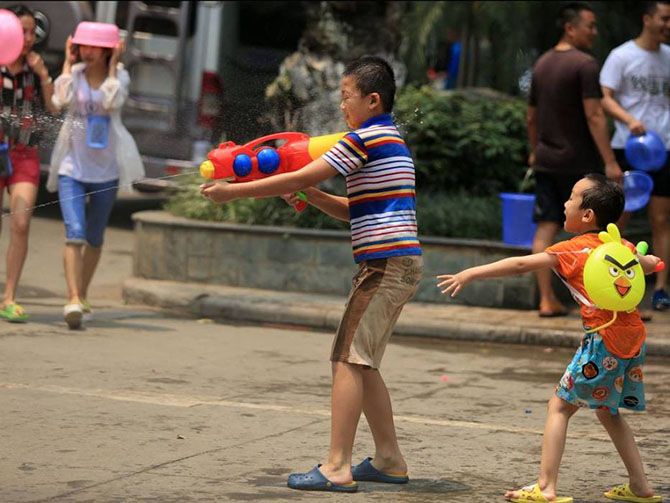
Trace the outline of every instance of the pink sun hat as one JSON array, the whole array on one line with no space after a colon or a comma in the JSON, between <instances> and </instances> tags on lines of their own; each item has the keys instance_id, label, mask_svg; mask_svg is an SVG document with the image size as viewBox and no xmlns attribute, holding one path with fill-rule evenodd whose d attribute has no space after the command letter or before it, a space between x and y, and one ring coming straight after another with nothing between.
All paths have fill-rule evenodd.
<instances>
[{"instance_id":1,"label":"pink sun hat","mask_svg":"<svg viewBox=\"0 0 670 503\"><path fill-rule=\"evenodd\" d=\"M115 48L118 44L120 40L119 35L119 28L115 25L110 23L92 22L83 21L78 24L73 37L72 42L78 45L83 45L107 48Z\"/></svg>"}]
</instances>

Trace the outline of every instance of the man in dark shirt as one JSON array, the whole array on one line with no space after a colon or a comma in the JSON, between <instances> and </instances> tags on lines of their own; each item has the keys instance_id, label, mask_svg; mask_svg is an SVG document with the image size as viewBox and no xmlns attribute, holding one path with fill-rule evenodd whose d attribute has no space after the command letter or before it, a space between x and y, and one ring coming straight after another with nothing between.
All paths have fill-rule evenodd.
<instances>
[{"instance_id":1,"label":"man in dark shirt","mask_svg":"<svg viewBox=\"0 0 670 503\"><path fill-rule=\"evenodd\" d=\"M591 49L597 32L595 14L587 3L571 3L562 8L557 20L557 26L561 35L559 43L540 57L533 70L527 113L528 134L531 150L529 162L535 172L536 182L536 200L534 219L538 225L532 248L533 253L542 252L552 244L564 220L563 203L569 199L572 187L585 173L601 171L601 157L604 162L607 177L620 182L622 173L610 146L605 116L601 104L602 94L599 83L599 66L595 59L583 51ZM540 295L540 316L554 316L566 314L566 309L556 298L551 285L551 272L547 270L536 273Z\"/></svg>"}]
</instances>

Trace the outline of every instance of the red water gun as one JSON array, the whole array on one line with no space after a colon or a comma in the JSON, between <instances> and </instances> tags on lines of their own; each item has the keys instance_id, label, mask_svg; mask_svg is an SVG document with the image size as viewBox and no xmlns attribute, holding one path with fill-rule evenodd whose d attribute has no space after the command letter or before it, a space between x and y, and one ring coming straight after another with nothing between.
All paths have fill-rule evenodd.
<instances>
[{"instance_id":1,"label":"red water gun","mask_svg":"<svg viewBox=\"0 0 670 503\"><path fill-rule=\"evenodd\" d=\"M204 178L212 180L225 179L236 183L252 181L275 175L299 170L328 151L333 145L343 137L346 133L340 133L310 138L307 134L296 132L285 132L264 136L243 145L237 145L231 141L220 144L218 148L210 151L207 155L207 160L200 165L200 173ZM297 193L301 201L295 204L296 211L302 211L306 206L306 196L302 193ZM278 140L284 140L283 144L276 148L263 144Z\"/></svg>"}]
</instances>

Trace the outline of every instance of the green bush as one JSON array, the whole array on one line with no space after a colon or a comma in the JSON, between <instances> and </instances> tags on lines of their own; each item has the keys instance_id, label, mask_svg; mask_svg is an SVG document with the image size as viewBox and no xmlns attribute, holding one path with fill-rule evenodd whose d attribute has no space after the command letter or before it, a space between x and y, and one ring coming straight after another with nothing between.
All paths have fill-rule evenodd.
<instances>
[{"instance_id":1,"label":"green bush","mask_svg":"<svg viewBox=\"0 0 670 503\"><path fill-rule=\"evenodd\" d=\"M182 176L180 183L180 188L168 201L165 206L166 210L176 215L201 220L230 222L253 225L288 226L321 229L349 229L348 224L333 218L313 208L308 207L301 213L297 212L280 198L250 199L241 199L222 205L217 205L201 196L199 188L203 181L199 175Z\"/></svg>"},{"instance_id":2,"label":"green bush","mask_svg":"<svg viewBox=\"0 0 670 503\"><path fill-rule=\"evenodd\" d=\"M504 191L518 192L526 170L527 146L525 120L525 105L523 101L490 91L438 91L425 87L421 88L407 87L399 93L395 110L396 120L411 149L416 167L419 234L425 235L499 240L501 235L501 206L498 193ZM320 229L348 229L348 224L334 219L311 207L299 214L279 198L238 200L220 207L199 196L199 189L202 179L197 176L183 178L182 189L166 204L166 209L174 214L196 219L264 225L281 225ZM342 183L335 192L342 195Z\"/></svg>"},{"instance_id":3,"label":"green bush","mask_svg":"<svg viewBox=\"0 0 670 503\"><path fill-rule=\"evenodd\" d=\"M500 93L483 91L439 91L426 87L418 88L406 87L398 95L395 111L396 119L412 152L415 162L418 190L444 191L449 192L464 190L471 195L493 195L505 191L517 191L525 172L528 153L525 119L525 102Z\"/></svg>"},{"instance_id":4,"label":"green bush","mask_svg":"<svg viewBox=\"0 0 670 503\"><path fill-rule=\"evenodd\" d=\"M473 196L463 191L450 193L417 192L417 214L418 226L420 235L446 237L483 239L497 241L501 239L501 203L498 196Z\"/></svg>"},{"instance_id":5,"label":"green bush","mask_svg":"<svg viewBox=\"0 0 670 503\"><path fill-rule=\"evenodd\" d=\"M203 180L196 175L183 178L181 188L166 204L165 209L176 215L200 220L232 222L253 225L272 225L319 229L349 229L348 223L342 222L324 214L315 208L309 207L302 213L298 213L279 198L255 199L245 199L222 205L217 205L201 196L198 189ZM418 192L417 197L419 231L421 235L475 238L496 240L500 238L500 204L498 196L474 197L464 192L448 194L444 193Z\"/></svg>"}]
</instances>

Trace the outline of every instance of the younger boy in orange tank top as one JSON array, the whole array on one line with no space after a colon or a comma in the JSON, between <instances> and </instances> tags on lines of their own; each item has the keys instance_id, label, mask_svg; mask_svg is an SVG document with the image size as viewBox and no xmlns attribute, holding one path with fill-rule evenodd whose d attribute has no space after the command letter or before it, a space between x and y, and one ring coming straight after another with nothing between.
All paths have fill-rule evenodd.
<instances>
[{"instance_id":1,"label":"younger boy in orange tank top","mask_svg":"<svg viewBox=\"0 0 670 503\"><path fill-rule=\"evenodd\" d=\"M623 501L638 501L660 503L661 497L655 495L647 480L635 439L626 421L617 411L621 407L636 410L645 410L642 365L644 360L646 332L637 309L630 313L621 313L612 325L584 335L583 341L550 400L544 433L539 481L520 490L506 491L505 498L516 503L539 502L571 503L573 498L556 496L558 471L564 448L569 419L581 406L595 409L596 415L607 431L628 470L629 483L614 488L604 494L608 498ZM543 252L521 257L512 257L493 263L467 269L457 274L439 276L442 293L454 296L470 282L478 279L507 276L551 268L562 278L581 307L581 313L586 332L612 319L613 312L598 309L589 298L583 283L583 271L589 250L601 244L598 232L619 219L624 207L623 190L619 185L599 174L589 174L575 184L569 199L565 204L565 230L578 236L549 247ZM636 255L646 275L650 274L659 262L658 257Z\"/></svg>"}]
</instances>

